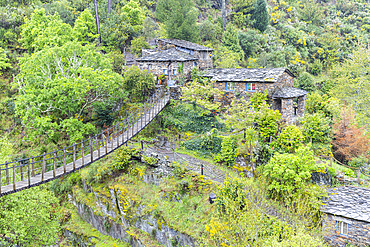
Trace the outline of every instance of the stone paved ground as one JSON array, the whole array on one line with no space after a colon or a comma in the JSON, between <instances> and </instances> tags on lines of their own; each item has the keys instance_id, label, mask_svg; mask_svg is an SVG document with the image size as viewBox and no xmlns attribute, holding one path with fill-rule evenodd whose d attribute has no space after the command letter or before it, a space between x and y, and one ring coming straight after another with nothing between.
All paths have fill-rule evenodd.
<instances>
[{"instance_id":1,"label":"stone paved ground","mask_svg":"<svg viewBox=\"0 0 370 247\"><path fill-rule=\"evenodd\" d=\"M174 162L172 161L188 163L186 165L186 169L193 171L197 173L201 174L201 166L203 163L203 175L207 178L218 183L223 184L226 176L224 171L221 170L214 165L211 164L205 161L198 159L195 158L189 155L179 153L156 147L147 147L146 150L148 150L152 152L156 152L167 156L169 160L169 161Z\"/></svg>"}]
</instances>

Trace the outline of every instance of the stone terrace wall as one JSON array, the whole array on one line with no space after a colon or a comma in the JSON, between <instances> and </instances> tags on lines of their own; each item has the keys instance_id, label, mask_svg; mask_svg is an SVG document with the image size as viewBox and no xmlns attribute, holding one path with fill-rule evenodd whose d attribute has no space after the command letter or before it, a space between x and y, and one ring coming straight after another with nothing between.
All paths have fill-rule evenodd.
<instances>
[{"instance_id":1,"label":"stone terrace wall","mask_svg":"<svg viewBox=\"0 0 370 247\"><path fill-rule=\"evenodd\" d=\"M153 75L158 76L163 74L164 73L163 69L167 69L167 74L171 73L170 76L171 79L175 79L179 74L179 65L183 64L181 62L140 62L138 65L139 69L142 67L143 70L149 70ZM186 75L191 72L194 67L196 67L196 66L198 62L196 61L189 61L184 63L183 71ZM176 69L176 74L174 77L173 73L173 69ZM168 79L168 76L165 77ZM151 65L151 70L150 68Z\"/></svg>"},{"instance_id":2,"label":"stone terrace wall","mask_svg":"<svg viewBox=\"0 0 370 247\"><path fill-rule=\"evenodd\" d=\"M330 214L324 214L323 219L324 238L327 242L333 246L338 247L342 247L347 246L347 243L351 243L357 246L370 246L370 223L359 221L338 216L334 216ZM336 221L342 221L348 224L348 236L344 236L336 232Z\"/></svg>"}]
</instances>

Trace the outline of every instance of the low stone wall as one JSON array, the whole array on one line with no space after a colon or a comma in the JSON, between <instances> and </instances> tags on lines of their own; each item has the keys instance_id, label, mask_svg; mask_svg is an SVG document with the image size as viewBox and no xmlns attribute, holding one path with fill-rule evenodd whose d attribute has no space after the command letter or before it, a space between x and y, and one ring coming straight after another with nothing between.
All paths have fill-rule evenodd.
<instances>
[{"instance_id":1,"label":"low stone wall","mask_svg":"<svg viewBox=\"0 0 370 247\"><path fill-rule=\"evenodd\" d=\"M339 247L343 247L348 246L349 243L358 246L370 246L370 223L355 220L329 214L323 214L323 223L324 237L325 241L329 243L332 246ZM340 221L348 223L348 235L346 236L342 235L336 231L336 221Z\"/></svg>"}]
</instances>

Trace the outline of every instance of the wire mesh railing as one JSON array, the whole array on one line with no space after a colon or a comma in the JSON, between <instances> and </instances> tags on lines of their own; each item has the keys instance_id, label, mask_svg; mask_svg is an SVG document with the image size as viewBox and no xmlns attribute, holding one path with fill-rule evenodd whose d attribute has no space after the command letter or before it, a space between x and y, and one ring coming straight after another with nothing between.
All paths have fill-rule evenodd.
<instances>
[{"instance_id":1,"label":"wire mesh railing","mask_svg":"<svg viewBox=\"0 0 370 247\"><path fill-rule=\"evenodd\" d=\"M104 130L100 133L67 147L48 153L28 158L25 158L3 164L0 164L0 196L15 192L16 191L35 186L72 172L85 166L103 157L131 139L150 123L168 103L170 98L169 91L163 87L159 87L155 92L141 107L124 119L119 121L111 127Z\"/></svg>"}]
</instances>

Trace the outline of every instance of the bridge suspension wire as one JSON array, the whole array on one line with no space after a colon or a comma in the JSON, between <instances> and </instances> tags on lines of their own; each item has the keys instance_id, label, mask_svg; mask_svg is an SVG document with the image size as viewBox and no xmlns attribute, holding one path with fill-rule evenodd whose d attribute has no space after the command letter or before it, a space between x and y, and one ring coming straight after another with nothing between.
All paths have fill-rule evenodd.
<instances>
[{"instance_id":1,"label":"bridge suspension wire","mask_svg":"<svg viewBox=\"0 0 370 247\"><path fill-rule=\"evenodd\" d=\"M159 87L155 92L144 104L133 113L118 123L96 135L67 147L48 153L41 155L0 164L0 197L39 185L73 172L87 166L113 152L118 148L126 143L135 136L151 122L166 106L170 100L170 94L168 90L163 87Z\"/></svg>"}]
</instances>

